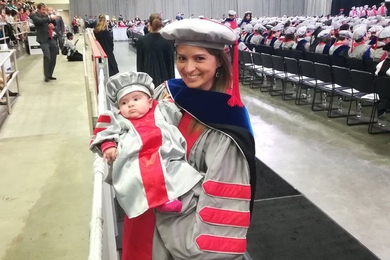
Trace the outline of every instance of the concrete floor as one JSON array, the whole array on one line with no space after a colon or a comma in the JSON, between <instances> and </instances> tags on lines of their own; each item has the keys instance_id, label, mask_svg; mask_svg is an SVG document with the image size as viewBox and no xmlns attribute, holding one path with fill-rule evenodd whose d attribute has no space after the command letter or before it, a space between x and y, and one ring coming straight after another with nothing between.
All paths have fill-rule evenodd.
<instances>
[{"instance_id":1,"label":"concrete floor","mask_svg":"<svg viewBox=\"0 0 390 260\"><path fill-rule=\"evenodd\" d=\"M53 259L88 259L88 242L92 189L92 153L88 150L89 134L83 75L83 62L68 63L65 56L59 55L54 75L58 80L47 83L43 82L43 68L42 55L25 56L18 60L22 95L17 99L12 115L8 116L0 131L0 210L0 260Z\"/></svg>"},{"instance_id":2,"label":"concrete floor","mask_svg":"<svg viewBox=\"0 0 390 260\"><path fill-rule=\"evenodd\" d=\"M89 137L86 100L85 96L82 63L68 63L64 56L59 56L55 73L57 82L43 83L41 56L27 56L19 61L21 85L24 93L18 98L13 115L9 116L0 130L0 152L8 155L0 157L1 172L0 177L0 231L0 260L39 259L86 259L88 254L88 228L91 206L92 178L91 173L93 155L88 150ZM241 92L250 114L256 138L257 157L301 192L327 214L382 259L390 259L390 203L388 192L390 188L390 135L369 136L366 126L347 127L344 119L328 119L324 112L313 112L307 107L299 107L294 104L243 86ZM116 42L114 48L120 71L135 70L135 56L133 48L126 42Z\"/></svg>"}]
</instances>

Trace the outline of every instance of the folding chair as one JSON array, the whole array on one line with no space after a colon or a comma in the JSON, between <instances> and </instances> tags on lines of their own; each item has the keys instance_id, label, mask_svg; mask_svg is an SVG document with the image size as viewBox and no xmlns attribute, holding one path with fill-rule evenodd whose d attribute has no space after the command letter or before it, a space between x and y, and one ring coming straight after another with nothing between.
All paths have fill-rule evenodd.
<instances>
[{"instance_id":1,"label":"folding chair","mask_svg":"<svg viewBox=\"0 0 390 260\"><path fill-rule=\"evenodd\" d=\"M241 51L241 53L243 61L242 72L243 74L242 81L241 81L243 85L251 85L254 77L254 64L252 60L251 53L252 52L245 51ZM249 75L245 75L247 71Z\"/></svg>"},{"instance_id":2,"label":"folding chair","mask_svg":"<svg viewBox=\"0 0 390 260\"><path fill-rule=\"evenodd\" d=\"M355 114L351 115L350 111L351 111L352 102L350 102L349 109L347 117L347 125L351 126L354 125L370 124L371 118L368 122L360 119L354 122L351 122L351 116L355 116L355 119L360 118L362 115L359 116L359 111L361 114L361 109L362 103L369 104L374 110L375 100L376 102L374 87L374 81L371 73L364 71L355 70L351 70L351 80L353 88L352 91L352 97L356 102L356 110ZM371 113L372 115L372 110Z\"/></svg>"},{"instance_id":3,"label":"folding chair","mask_svg":"<svg viewBox=\"0 0 390 260\"><path fill-rule=\"evenodd\" d=\"M315 111L327 111L328 109L332 109L332 104L327 105L327 94L330 94L331 97L333 97L334 93L334 88L332 75L331 68L328 64L323 64L314 62L314 68L316 83L316 85L314 89L314 92L312 104L312 110ZM320 103L316 103L316 96L317 92L321 94L321 99ZM321 109L315 106L319 104L323 105L322 106ZM333 103L333 98L332 98L331 99Z\"/></svg>"},{"instance_id":4,"label":"folding chair","mask_svg":"<svg viewBox=\"0 0 390 260\"><path fill-rule=\"evenodd\" d=\"M353 69L363 71L365 71L365 68L363 60L352 58L346 58L346 64L349 69Z\"/></svg>"},{"instance_id":5,"label":"folding chair","mask_svg":"<svg viewBox=\"0 0 390 260\"><path fill-rule=\"evenodd\" d=\"M334 98L337 97L339 98L338 110L336 114L332 112L336 112L335 111L334 109L329 109L328 112L328 117L331 118L345 117L348 115L345 113L343 113L343 101L347 101L351 102L352 95L351 94L352 89L351 76L350 69L344 67L336 66L332 66L333 77L334 83L334 95L331 96L330 105L333 106ZM351 90L347 92L344 91L347 90Z\"/></svg>"},{"instance_id":6,"label":"folding chair","mask_svg":"<svg viewBox=\"0 0 390 260\"><path fill-rule=\"evenodd\" d=\"M379 101L378 99L375 103L374 108L371 115L369 127L368 125L368 132L371 134L389 133L390 131L390 127L376 126L375 126L377 115L376 115L378 111L379 102L385 100L390 103L390 77L375 76L375 92L379 97ZM380 129L379 131L377 130Z\"/></svg>"},{"instance_id":7,"label":"folding chair","mask_svg":"<svg viewBox=\"0 0 390 260\"><path fill-rule=\"evenodd\" d=\"M376 70L376 66L378 65L378 62L374 61L366 60L364 62L365 69L363 70L371 73L374 75Z\"/></svg>"},{"instance_id":8,"label":"folding chair","mask_svg":"<svg viewBox=\"0 0 390 260\"><path fill-rule=\"evenodd\" d=\"M303 59L303 55L302 51L296 50L290 50L291 54L291 56L289 57L295 58L297 60Z\"/></svg>"},{"instance_id":9,"label":"folding chair","mask_svg":"<svg viewBox=\"0 0 390 260\"><path fill-rule=\"evenodd\" d=\"M261 57L260 53L254 52L252 54L252 58L254 65L253 70L254 68L254 78L251 82L250 88L256 88L253 86L264 83L263 82L263 69Z\"/></svg>"},{"instance_id":10,"label":"folding chair","mask_svg":"<svg viewBox=\"0 0 390 260\"><path fill-rule=\"evenodd\" d=\"M285 92L285 85L286 75L285 66L284 62L283 57L275 55L271 55L272 63L274 71L273 70L274 78L275 80L280 79L282 84L282 89L277 89L276 82L273 83L274 85L269 92L271 96L283 96Z\"/></svg>"},{"instance_id":11,"label":"folding chair","mask_svg":"<svg viewBox=\"0 0 390 260\"><path fill-rule=\"evenodd\" d=\"M271 78L271 85L269 86L264 86L260 87L260 91L263 92L270 92L274 86L274 72L272 60L272 56L269 54L265 53L261 53L261 58L263 69L262 73L264 77L268 77L267 76Z\"/></svg>"},{"instance_id":12,"label":"folding chair","mask_svg":"<svg viewBox=\"0 0 390 260\"><path fill-rule=\"evenodd\" d=\"M334 65L342 67L347 67L346 64L346 60L345 58L341 56L337 56L329 55L330 65Z\"/></svg>"},{"instance_id":13,"label":"folding chair","mask_svg":"<svg viewBox=\"0 0 390 260\"><path fill-rule=\"evenodd\" d=\"M291 83L293 88L293 92L289 93L287 93L287 86L286 88L285 95L281 96L283 100L291 100L296 99L296 97L298 90L300 83L301 85L301 80L299 65L297 60L293 58L288 57L284 57L284 60L286 68L286 81L290 82ZM291 99L286 97L291 96Z\"/></svg>"},{"instance_id":14,"label":"folding chair","mask_svg":"<svg viewBox=\"0 0 390 260\"><path fill-rule=\"evenodd\" d=\"M314 88L316 85L314 66L313 62L302 59L298 61L300 68L301 75L300 81L301 85L300 83L298 90L298 94L295 101L296 105L302 105L301 100L305 99L308 101L303 104L306 104L311 103L311 92L310 88ZM306 89L306 96L303 96L302 89Z\"/></svg>"}]
</instances>

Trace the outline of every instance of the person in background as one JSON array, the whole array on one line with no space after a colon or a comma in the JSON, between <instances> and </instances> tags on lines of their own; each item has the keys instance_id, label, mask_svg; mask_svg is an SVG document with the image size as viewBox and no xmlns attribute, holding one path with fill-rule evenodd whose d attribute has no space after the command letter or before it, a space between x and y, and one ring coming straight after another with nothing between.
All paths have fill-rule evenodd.
<instances>
[{"instance_id":1,"label":"person in background","mask_svg":"<svg viewBox=\"0 0 390 260\"><path fill-rule=\"evenodd\" d=\"M53 33L55 28L56 20L55 22L56 16L52 13L49 18L47 12L45 3L39 3L37 6L37 10L36 14L30 15L33 21L36 28L37 34L37 42L40 43L41 49L43 53L44 69L44 81L48 82L51 80L57 80L53 75L54 70L56 63L57 55L59 52L56 40L54 38Z\"/></svg>"},{"instance_id":2,"label":"person in background","mask_svg":"<svg viewBox=\"0 0 390 260\"><path fill-rule=\"evenodd\" d=\"M101 14L94 30L94 34L96 39L100 44L106 54L108 58L108 62L109 74L110 77L118 73L119 71L117 63L113 52L114 50L114 46L113 39L110 34L110 33L107 28L107 21L105 15Z\"/></svg>"},{"instance_id":3,"label":"person in background","mask_svg":"<svg viewBox=\"0 0 390 260\"><path fill-rule=\"evenodd\" d=\"M237 28L238 26L236 20L236 12L233 10L229 10L228 13L228 18L227 18L223 21L223 25L224 24L229 27L233 29L233 30Z\"/></svg>"},{"instance_id":4,"label":"person in background","mask_svg":"<svg viewBox=\"0 0 390 260\"><path fill-rule=\"evenodd\" d=\"M239 25L237 26L242 29L246 26L244 25L246 25L251 23L252 19L252 12L250 11L246 11L244 14L244 15Z\"/></svg>"},{"instance_id":5,"label":"person in background","mask_svg":"<svg viewBox=\"0 0 390 260\"><path fill-rule=\"evenodd\" d=\"M368 60L372 60L377 62L385 60L387 57L387 53L383 48L386 44L390 42L390 27L387 27L377 32L377 43L373 45L366 51L364 55L364 59Z\"/></svg>"},{"instance_id":6,"label":"person in background","mask_svg":"<svg viewBox=\"0 0 390 260\"><path fill-rule=\"evenodd\" d=\"M149 18L148 30L148 34L139 38L136 45L137 51L137 72L144 72L148 74L153 78L153 82L156 86L169 79L175 77L174 66L174 47L173 43L163 38L159 32L162 27L162 21L159 13L152 13Z\"/></svg>"},{"instance_id":7,"label":"person in background","mask_svg":"<svg viewBox=\"0 0 390 260\"><path fill-rule=\"evenodd\" d=\"M390 43L387 43L387 44L383 46L383 50L384 50L386 54L386 58L377 65L375 75L385 77L390 77ZM387 99L383 97L380 97L380 99L379 108L377 109L378 113L378 123L381 127L386 125L387 115L386 115L390 110L390 99Z\"/></svg>"},{"instance_id":8,"label":"person in background","mask_svg":"<svg viewBox=\"0 0 390 260\"><path fill-rule=\"evenodd\" d=\"M68 50L68 52L67 57L68 61L83 61L83 55L77 51L76 46L77 42L78 44L78 38L75 42L74 44L72 41L74 36L73 33L69 32L68 32L66 36L66 38L65 45Z\"/></svg>"},{"instance_id":9,"label":"person in background","mask_svg":"<svg viewBox=\"0 0 390 260\"><path fill-rule=\"evenodd\" d=\"M315 49L315 53L324 54L329 54L330 45L331 41L331 30L329 29L324 29L326 30L322 30L317 36L317 37L319 40L319 42Z\"/></svg>"},{"instance_id":10,"label":"person in background","mask_svg":"<svg viewBox=\"0 0 390 260\"><path fill-rule=\"evenodd\" d=\"M368 39L366 25L359 27L353 32L352 38L352 42L351 47L348 53L348 58L362 59L365 53L370 47L371 46L366 43Z\"/></svg>"},{"instance_id":11,"label":"person in background","mask_svg":"<svg viewBox=\"0 0 390 260\"><path fill-rule=\"evenodd\" d=\"M156 88L154 97L159 100L170 97L177 106L181 108L183 115L178 127L187 142L187 156L189 164L204 177L192 190L181 196L182 208L181 213L165 213L149 210L137 218L129 219L125 217L122 252L122 260L181 259L203 260L208 259L242 260L246 249L246 236L250 221L250 213L252 208L255 188L255 145L247 110L240 99L238 76L238 56L237 45L234 49L233 69L230 61L224 51L224 46L234 44L238 39L233 30L222 24L204 19L186 19L166 26L159 33L166 39L175 41L177 54L176 63L181 78L168 80Z\"/></svg>"},{"instance_id":12,"label":"person in background","mask_svg":"<svg viewBox=\"0 0 390 260\"><path fill-rule=\"evenodd\" d=\"M345 57L348 57L348 52L350 48L349 44L352 37L352 33L350 31L342 30L338 32L338 37L335 43L330 47L329 51L329 55Z\"/></svg>"}]
</instances>

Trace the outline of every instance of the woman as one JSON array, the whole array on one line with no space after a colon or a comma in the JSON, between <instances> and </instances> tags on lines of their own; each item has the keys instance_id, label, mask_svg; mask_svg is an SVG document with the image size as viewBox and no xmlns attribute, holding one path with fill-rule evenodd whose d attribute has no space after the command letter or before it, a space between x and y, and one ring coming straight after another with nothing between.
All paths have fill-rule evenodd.
<instances>
[{"instance_id":1,"label":"woman","mask_svg":"<svg viewBox=\"0 0 390 260\"><path fill-rule=\"evenodd\" d=\"M117 63L113 52L114 48L113 39L107 29L107 23L105 15L101 14L100 16L99 14L98 22L94 30L94 34L96 39L100 44L102 47L108 58L109 75L110 77L118 73L119 71Z\"/></svg>"},{"instance_id":2,"label":"woman","mask_svg":"<svg viewBox=\"0 0 390 260\"><path fill-rule=\"evenodd\" d=\"M383 49L387 55L387 56L383 61L379 62L376 68L376 70L375 75L385 77L390 77L390 43L387 43L387 44L383 46ZM378 120L382 122L386 120L386 112L390 110L390 100L382 97L380 97L380 102L378 110Z\"/></svg>"},{"instance_id":3,"label":"woman","mask_svg":"<svg viewBox=\"0 0 390 260\"><path fill-rule=\"evenodd\" d=\"M136 45L137 47L137 71L148 73L153 79L154 86L157 86L164 82L164 81L175 77L174 66L174 48L173 43L163 38L159 32L162 27L162 22L160 14L156 13L150 15L148 28L149 33L144 36L139 38Z\"/></svg>"},{"instance_id":4,"label":"woman","mask_svg":"<svg viewBox=\"0 0 390 260\"><path fill-rule=\"evenodd\" d=\"M183 110L183 116L179 124L179 129L187 141L187 160L204 177L191 191L180 197L183 207L182 212L168 214L149 210L139 217L131 219L125 218L122 253L122 260L138 259L149 260L178 259L183 260L230 259L241 260L246 248L246 235L250 220L250 210L254 195L255 179L255 154L254 141L247 112L240 99L238 86L238 63L234 63L232 78L230 61L224 51L224 45L232 45L238 38L232 30L221 24L202 19L190 19L173 23L163 28L160 32L165 39L175 40L177 56L177 69L183 79L171 79L156 88L155 98L170 98ZM235 49L235 56L233 60L238 61L237 45Z\"/></svg>"}]
</instances>

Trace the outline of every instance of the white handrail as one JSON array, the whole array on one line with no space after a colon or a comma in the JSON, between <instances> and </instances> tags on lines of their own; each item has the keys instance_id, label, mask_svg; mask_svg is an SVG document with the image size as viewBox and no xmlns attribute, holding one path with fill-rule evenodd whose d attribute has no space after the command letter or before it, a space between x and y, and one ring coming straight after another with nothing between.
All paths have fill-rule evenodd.
<instances>
[{"instance_id":1,"label":"white handrail","mask_svg":"<svg viewBox=\"0 0 390 260\"><path fill-rule=\"evenodd\" d=\"M104 182L108 174L108 166L99 155L96 155L94 159L93 168L94 184L92 206L92 214L90 224L90 230L89 253L88 260L117 260L118 258L116 243L115 239L116 227L113 206L113 198L112 187ZM97 117L109 108L105 92L105 86L108 76L108 67L107 60L103 58L106 55L102 55L98 58L93 60L93 64L98 85L97 88L98 93L97 98ZM88 77L87 68L84 66L86 82L88 82ZM91 45L92 43L86 41L86 45ZM86 33L92 33L92 31L87 30ZM85 37L86 39L90 39L89 37Z\"/></svg>"}]
</instances>

